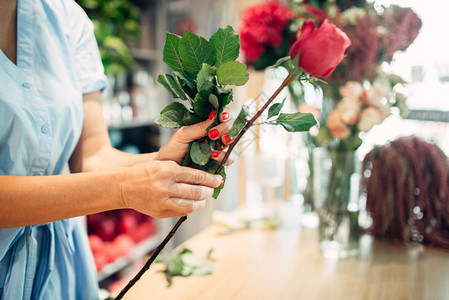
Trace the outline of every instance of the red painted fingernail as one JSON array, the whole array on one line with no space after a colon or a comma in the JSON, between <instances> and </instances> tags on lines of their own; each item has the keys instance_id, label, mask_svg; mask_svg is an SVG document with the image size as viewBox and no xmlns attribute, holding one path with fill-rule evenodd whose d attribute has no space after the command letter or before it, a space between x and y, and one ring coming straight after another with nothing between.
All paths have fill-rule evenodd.
<instances>
[{"instance_id":1,"label":"red painted fingernail","mask_svg":"<svg viewBox=\"0 0 449 300\"><path fill-rule=\"evenodd\" d=\"M208 119L211 120L214 118L216 112L214 108L210 113Z\"/></svg>"},{"instance_id":2,"label":"red painted fingernail","mask_svg":"<svg viewBox=\"0 0 449 300\"><path fill-rule=\"evenodd\" d=\"M231 141L231 137L230 139L229 135L226 135L223 137L225 141L225 143L230 143Z\"/></svg>"},{"instance_id":3,"label":"red painted fingernail","mask_svg":"<svg viewBox=\"0 0 449 300\"><path fill-rule=\"evenodd\" d=\"M212 151L211 154L212 159L213 158L217 158L219 156L219 152L215 151Z\"/></svg>"},{"instance_id":4,"label":"red painted fingernail","mask_svg":"<svg viewBox=\"0 0 449 300\"><path fill-rule=\"evenodd\" d=\"M227 120L229 118L229 114L227 112L223 112L222 114L222 118L223 120Z\"/></svg>"},{"instance_id":5,"label":"red painted fingernail","mask_svg":"<svg viewBox=\"0 0 449 300\"><path fill-rule=\"evenodd\" d=\"M222 179L220 185L218 186L223 186L224 184L224 179Z\"/></svg>"},{"instance_id":6,"label":"red painted fingernail","mask_svg":"<svg viewBox=\"0 0 449 300\"><path fill-rule=\"evenodd\" d=\"M217 129L213 129L209 131L209 137L212 139L216 138L219 134L219 131Z\"/></svg>"}]
</instances>

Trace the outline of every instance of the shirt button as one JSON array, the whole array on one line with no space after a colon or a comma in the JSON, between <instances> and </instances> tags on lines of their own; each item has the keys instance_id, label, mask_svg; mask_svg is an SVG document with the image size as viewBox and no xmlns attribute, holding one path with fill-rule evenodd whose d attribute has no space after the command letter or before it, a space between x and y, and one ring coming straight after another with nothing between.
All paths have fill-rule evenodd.
<instances>
[{"instance_id":1,"label":"shirt button","mask_svg":"<svg viewBox=\"0 0 449 300\"><path fill-rule=\"evenodd\" d=\"M24 88L29 89L31 88L31 84L28 82L24 82L22 85Z\"/></svg>"},{"instance_id":2,"label":"shirt button","mask_svg":"<svg viewBox=\"0 0 449 300\"><path fill-rule=\"evenodd\" d=\"M50 133L49 132L49 128L48 127L44 125L44 126L41 127L41 133L46 134Z\"/></svg>"}]
</instances>

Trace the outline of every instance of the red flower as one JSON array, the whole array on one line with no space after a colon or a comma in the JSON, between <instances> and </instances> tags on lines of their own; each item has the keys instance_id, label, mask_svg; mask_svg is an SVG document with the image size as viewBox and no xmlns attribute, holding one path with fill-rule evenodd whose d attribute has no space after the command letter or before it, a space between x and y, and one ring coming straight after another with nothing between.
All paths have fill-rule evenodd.
<instances>
[{"instance_id":1,"label":"red flower","mask_svg":"<svg viewBox=\"0 0 449 300\"><path fill-rule=\"evenodd\" d=\"M287 7L287 6L274 1L270 1L265 3L248 8L242 14L240 29L241 48L245 57L248 62L255 62L265 51L266 47L277 47L283 42L282 35L289 22L294 16L294 12Z\"/></svg>"},{"instance_id":2,"label":"red flower","mask_svg":"<svg viewBox=\"0 0 449 300\"><path fill-rule=\"evenodd\" d=\"M317 77L326 77L330 75L345 56L344 53L347 47L352 43L344 32L339 29L327 19L322 24L319 28L315 27L313 20L309 19L303 25L300 36L290 49L290 54L293 59L299 55L299 67L300 67L310 74Z\"/></svg>"}]
</instances>

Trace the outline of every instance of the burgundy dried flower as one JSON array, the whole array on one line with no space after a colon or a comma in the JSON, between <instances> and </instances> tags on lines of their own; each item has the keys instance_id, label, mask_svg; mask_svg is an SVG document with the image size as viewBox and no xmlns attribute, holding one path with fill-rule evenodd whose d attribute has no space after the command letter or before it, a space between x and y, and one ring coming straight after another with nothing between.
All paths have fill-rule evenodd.
<instances>
[{"instance_id":1,"label":"burgundy dried flower","mask_svg":"<svg viewBox=\"0 0 449 300\"><path fill-rule=\"evenodd\" d=\"M422 25L422 22L413 10L409 8L403 8L396 5L392 5L386 9L384 14L385 22L385 27L388 31L388 33L385 48L385 58L390 62L395 52L398 51L405 51L417 36Z\"/></svg>"}]
</instances>

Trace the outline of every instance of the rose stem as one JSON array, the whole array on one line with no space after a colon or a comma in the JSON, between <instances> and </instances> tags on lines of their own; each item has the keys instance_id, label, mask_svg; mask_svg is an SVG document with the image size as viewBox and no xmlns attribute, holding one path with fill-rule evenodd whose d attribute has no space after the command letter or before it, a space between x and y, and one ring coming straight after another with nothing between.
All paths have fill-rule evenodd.
<instances>
[{"instance_id":1,"label":"rose stem","mask_svg":"<svg viewBox=\"0 0 449 300\"><path fill-rule=\"evenodd\" d=\"M299 71L295 69L287 76L280 86L267 101L260 110L258 110L255 114L246 124L230 145L228 150L215 173L216 174L220 173L223 168L233 149L245 133L254 123L260 116L263 112L279 94L283 89L287 86L299 75ZM155 250L145 264L137 274L128 283L121 291L115 300L120 300L143 275L149 268L159 254L175 234L177 230L180 226L187 218L187 216L182 216L177 222L168 234L161 243Z\"/></svg>"}]
</instances>

